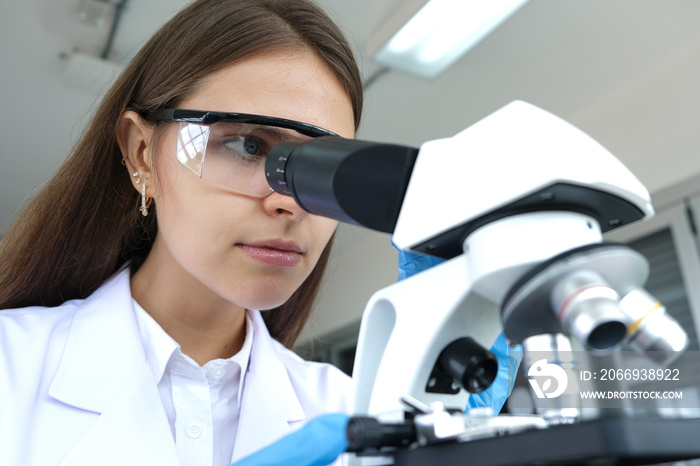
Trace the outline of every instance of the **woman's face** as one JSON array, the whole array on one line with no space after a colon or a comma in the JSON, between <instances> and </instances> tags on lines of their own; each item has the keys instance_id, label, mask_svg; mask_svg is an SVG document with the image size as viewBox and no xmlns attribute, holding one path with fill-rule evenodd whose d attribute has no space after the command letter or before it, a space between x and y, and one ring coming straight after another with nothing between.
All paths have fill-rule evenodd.
<instances>
[{"instance_id":1,"label":"woman's face","mask_svg":"<svg viewBox=\"0 0 700 466\"><path fill-rule=\"evenodd\" d=\"M337 226L336 221L310 214L301 209L292 198L275 193L259 198L236 194L197 175L177 161L176 154L177 123L170 123L159 141L156 157L157 177L154 196L157 209L159 239L164 246L162 254L167 256L163 264L172 263L194 281L198 289L202 285L232 304L251 309L268 309L284 303L310 274ZM311 53L303 51L277 51L253 57L227 67L209 76L194 93L178 104L180 108L211 111L245 113L284 118L312 124L349 138L355 136L352 105L340 82L321 60Z\"/></svg>"}]
</instances>

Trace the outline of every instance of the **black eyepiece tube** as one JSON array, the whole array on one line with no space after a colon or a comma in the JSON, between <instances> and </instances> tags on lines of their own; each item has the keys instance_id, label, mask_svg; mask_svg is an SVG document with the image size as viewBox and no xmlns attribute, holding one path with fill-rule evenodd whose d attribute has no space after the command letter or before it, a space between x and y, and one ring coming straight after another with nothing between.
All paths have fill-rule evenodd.
<instances>
[{"instance_id":1,"label":"black eyepiece tube","mask_svg":"<svg viewBox=\"0 0 700 466\"><path fill-rule=\"evenodd\" d=\"M365 450L380 449L384 447L406 447L417 440L416 430L413 422L409 421L394 424L380 423L376 418L356 416L350 418L346 428L346 434L348 442L347 452L361 452Z\"/></svg>"},{"instance_id":2,"label":"black eyepiece tube","mask_svg":"<svg viewBox=\"0 0 700 466\"><path fill-rule=\"evenodd\" d=\"M276 192L293 197L302 208L311 213L362 226L391 234L395 227L411 174L419 149L399 145L376 143L332 137L321 137L301 143L281 143L272 148L266 162L266 174L269 184Z\"/></svg>"},{"instance_id":3,"label":"black eyepiece tube","mask_svg":"<svg viewBox=\"0 0 700 466\"><path fill-rule=\"evenodd\" d=\"M444 370L448 372L464 389L471 393L478 393L488 388L496 378L498 370L498 361L494 354L469 337L464 337L454 341L444 348L438 359Z\"/></svg>"}]
</instances>

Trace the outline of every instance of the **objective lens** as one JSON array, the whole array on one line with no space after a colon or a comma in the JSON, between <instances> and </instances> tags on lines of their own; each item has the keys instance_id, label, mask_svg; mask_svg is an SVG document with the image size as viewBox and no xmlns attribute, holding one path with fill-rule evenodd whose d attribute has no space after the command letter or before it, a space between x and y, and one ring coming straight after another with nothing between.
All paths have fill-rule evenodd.
<instances>
[{"instance_id":1,"label":"objective lens","mask_svg":"<svg viewBox=\"0 0 700 466\"><path fill-rule=\"evenodd\" d=\"M600 275L592 271L580 270L567 275L554 286L551 295L551 303L559 321L567 332L571 333L590 348L596 350L607 350L612 349L622 341L627 331L626 323L629 319L622 313L619 307L619 295Z\"/></svg>"},{"instance_id":2,"label":"objective lens","mask_svg":"<svg viewBox=\"0 0 700 466\"><path fill-rule=\"evenodd\" d=\"M629 293L621 300L620 305L623 312L628 315L632 323L629 327L626 343L634 350L645 355L661 365L667 365L677 358L685 349L688 343L688 338L686 333L677 321L667 313L665 307L655 298L645 290L638 288Z\"/></svg>"}]
</instances>

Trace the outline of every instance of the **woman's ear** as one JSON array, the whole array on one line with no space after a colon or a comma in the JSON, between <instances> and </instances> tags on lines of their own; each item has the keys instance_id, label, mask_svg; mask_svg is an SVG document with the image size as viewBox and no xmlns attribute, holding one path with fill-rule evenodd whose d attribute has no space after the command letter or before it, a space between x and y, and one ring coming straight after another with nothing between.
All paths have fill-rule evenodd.
<instances>
[{"instance_id":1,"label":"woman's ear","mask_svg":"<svg viewBox=\"0 0 700 466\"><path fill-rule=\"evenodd\" d=\"M119 121L117 129L117 141L121 151L123 159L129 173L132 184L139 193L142 188L141 183L145 183L149 186L153 186L153 172L152 168L154 161L155 147L153 147L154 140L153 135L154 131L153 127L148 124L142 116L133 111L126 111L122 115Z\"/></svg>"}]
</instances>

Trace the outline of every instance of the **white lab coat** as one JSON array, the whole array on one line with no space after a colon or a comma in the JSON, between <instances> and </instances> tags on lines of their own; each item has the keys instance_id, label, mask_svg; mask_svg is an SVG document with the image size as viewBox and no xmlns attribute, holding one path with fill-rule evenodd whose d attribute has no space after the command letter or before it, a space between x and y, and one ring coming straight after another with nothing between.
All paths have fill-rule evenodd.
<instances>
[{"instance_id":1,"label":"white lab coat","mask_svg":"<svg viewBox=\"0 0 700 466\"><path fill-rule=\"evenodd\" d=\"M0 466L60 465L65 466L136 466L179 465L176 449L154 376L146 360L134 313L129 283L129 270L124 268L86 299L69 301L55 308L33 307L0 311ZM332 366L304 361L270 337L259 312L250 312L254 333L249 366L243 388L239 426L232 457L236 461L283 436L317 415L329 412L350 412L350 378Z\"/></svg>"}]
</instances>

